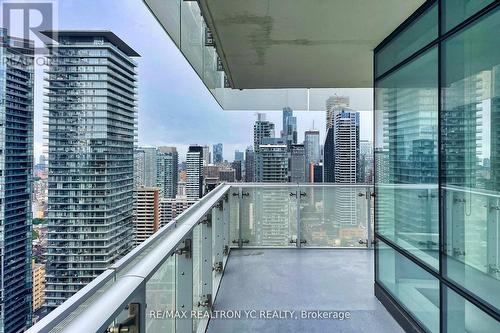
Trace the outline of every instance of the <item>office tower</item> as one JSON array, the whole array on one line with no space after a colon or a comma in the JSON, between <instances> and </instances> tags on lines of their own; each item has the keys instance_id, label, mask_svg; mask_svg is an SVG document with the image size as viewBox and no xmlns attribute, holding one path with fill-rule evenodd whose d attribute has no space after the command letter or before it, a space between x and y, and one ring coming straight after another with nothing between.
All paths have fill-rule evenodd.
<instances>
[{"instance_id":1,"label":"office tower","mask_svg":"<svg viewBox=\"0 0 500 333\"><path fill-rule=\"evenodd\" d=\"M255 181L259 182L263 182L263 176L261 172L263 170L262 165L262 156L260 153L260 147L263 142L264 138L274 138L274 124L266 120L265 114L259 112L257 121L254 124L254 140L255 162Z\"/></svg>"},{"instance_id":2,"label":"office tower","mask_svg":"<svg viewBox=\"0 0 500 333\"><path fill-rule=\"evenodd\" d=\"M245 176L245 182L254 182L255 180L255 154L253 148L254 147L249 146L245 151L245 170L244 168Z\"/></svg>"},{"instance_id":3,"label":"office tower","mask_svg":"<svg viewBox=\"0 0 500 333\"><path fill-rule=\"evenodd\" d=\"M48 99L48 122L49 178L48 231L46 304L50 308L56 307L83 287L128 252L134 246L133 223L134 191L134 147L136 136L136 62L131 59L139 55L113 33L108 31L59 31L45 33L48 37L58 36L57 45L46 45L52 51L49 59L47 95Z\"/></svg>"},{"instance_id":4,"label":"office tower","mask_svg":"<svg viewBox=\"0 0 500 333\"><path fill-rule=\"evenodd\" d=\"M239 150L236 150L235 153L234 161L238 161L243 162L244 160L244 152L240 152Z\"/></svg>"},{"instance_id":5,"label":"office tower","mask_svg":"<svg viewBox=\"0 0 500 333\"><path fill-rule=\"evenodd\" d=\"M330 96L326 101L326 128L327 130L333 127L333 121L334 108L336 108L349 107L350 103L350 100L348 96L341 96L333 95L335 96Z\"/></svg>"},{"instance_id":6,"label":"office tower","mask_svg":"<svg viewBox=\"0 0 500 333\"><path fill-rule=\"evenodd\" d=\"M283 127L281 133L281 138L285 139L288 149L290 149L292 144L297 144L297 118L293 116L293 110L289 107L284 107L283 110Z\"/></svg>"},{"instance_id":7,"label":"office tower","mask_svg":"<svg viewBox=\"0 0 500 333\"><path fill-rule=\"evenodd\" d=\"M236 176L235 170L233 169L223 169L219 170L219 178L221 182L235 182Z\"/></svg>"},{"instance_id":8,"label":"office tower","mask_svg":"<svg viewBox=\"0 0 500 333\"><path fill-rule=\"evenodd\" d=\"M322 183L323 181L323 171L324 173L323 167L323 163L320 162L313 165L311 170L312 172L311 178L313 183Z\"/></svg>"},{"instance_id":9,"label":"office tower","mask_svg":"<svg viewBox=\"0 0 500 333\"><path fill-rule=\"evenodd\" d=\"M214 164L218 164L223 162L224 161L223 156L223 145L222 143L218 143L218 144L213 145L213 160Z\"/></svg>"},{"instance_id":10,"label":"office tower","mask_svg":"<svg viewBox=\"0 0 500 333\"><path fill-rule=\"evenodd\" d=\"M156 186L157 167L156 165L157 149L154 147L139 147L135 149L134 156L134 180L135 188L142 186Z\"/></svg>"},{"instance_id":11,"label":"office tower","mask_svg":"<svg viewBox=\"0 0 500 333\"><path fill-rule=\"evenodd\" d=\"M34 46L32 41L8 36L6 29L0 29L0 172L0 223L1 227L0 238L1 269L0 332L16 332L30 326L31 322L32 299L31 284L31 232L32 210L31 206L33 155L33 93L34 87L33 78L34 74L33 69Z\"/></svg>"},{"instance_id":12,"label":"office tower","mask_svg":"<svg viewBox=\"0 0 500 333\"><path fill-rule=\"evenodd\" d=\"M187 160L186 158L187 165L186 176L187 174L186 189L186 194L189 199L200 199L203 195L203 147L199 146L190 146L187 155ZM214 147L214 158L215 160L216 153L216 144Z\"/></svg>"},{"instance_id":13,"label":"office tower","mask_svg":"<svg viewBox=\"0 0 500 333\"><path fill-rule=\"evenodd\" d=\"M259 152L259 156L258 173L262 177L257 181L266 182L288 182L288 155L287 146L284 140L276 138L264 138L262 144L260 144Z\"/></svg>"},{"instance_id":14,"label":"office tower","mask_svg":"<svg viewBox=\"0 0 500 333\"><path fill-rule=\"evenodd\" d=\"M231 167L234 169L235 173L235 181L241 181L242 179L242 161L235 161L231 163Z\"/></svg>"},{"instance_id":15,"label":"office tower","mask_svg":"<svg viewBox=\"0 0 500 333\"><path fill-rule=\"evenodd\" d=\"M160 199L160 228L167 224L196 202L195 200L188 199L184 197L180 197L172 199L168 198L169 199Z\"/></svg>"},{"instance_id":16,"label":"office tower","mask_svg":"<svg viewBox=\"0 0 500 333\"><path fill-rule=\"evenodd\" d=\"M327 130L324 146L324 160L323 162L324 182L332 183L335 182L335 151L334 130L332 127Z\"/></svg>"},{"instance_id":17,"label":"office tower","mask_svg":"<svg viewBox=\"0 0 500 333\"><path fill-rule=\"evenodd\" d=\"M354 183L358 182L360 173L358 164L359 158L359 114L357 111L344 107L340 107L338 108L334 108L333 120L334 124L333 128L334 132L334 146L335 160L334 164L335 170L335 183Z\"/></svg>"},{"instance_id":18,"label":"office tower","mask_svg":"<svg viewBox=\"0 0 500 333\"><path fill-rule=\"evenodd\" d=\"M45 300L45 281L46 277L45 270L45 264L41 263L36 263L33 259L32 264L32 293L33 305L32 303L33 311L34 312L42 308L44 304Z\"/></svg>"},{"instance_id":19,"label":"office tower","mask_svg":"<svg viewBox=\"0 0 500 333\"><path fill-rule=\"evenodd\" d=\"M319 130L309 130L305 132L304 146L305 150L306 168L306 181L312 182L312 177L311 179L310 174L311 165L318 163L321 159L319 138L320 136Z\"/></svg>"},{"instance_id":20,"label":"office tower","mask_svg":"<svg viewBox=\"0 0 500 333\"><path fill-rule=\"evenodd\" d=\"M306 181L306 174L305 149L303 144L293 144L291 147L291 153L290 151L291 156L290 161L290 181L293 182L301 183Z\"/></svg>"},{"instance_id":21,"label":"office tower","mask_svg":"<svg viewBox=\"0 0 500 333\"><path fill-rule=\"evenodd\" d=\"M208 145L204 145L203 148L203 165L209 165L211 162L211 156L210 149Z\"/></svg>"},{"instance_id":22,"label":"office tower","mask_svg":"<svg viewBox=\"0 0 500 333\"><path fill-rule=\"evenodd\" d=\"M177 195L178 173L178 153L175 147L162 146L158 148L156 160L156 168L157 172L156 179L156 187L159 187L161 191L161 196L164 198L173 198Z\"/></svg>"},{"instance_id":23,"label":"office tower","mask_svg":"<svg viewBox=\"0 0 500 333\"><path fill-rule=\"evenodd\" d=\"M160 227L160 188L156 187L141 187L137 189L134 225L135 231L135 242L137 246L155 233Z\"/></svg>"},{"instance_id":24,"label":"office tower","mask_svg":"<svg viewBox=\"0 0 500 333\"><path fill-rule=\"evenodd\" d=\"M359 180L360 183L373 183L373 162L374 164L373 155L373 142L366 140L360 140L360 155L359 153L360 158L358 162L360 171Z\"/></svg>"}]
</instances>

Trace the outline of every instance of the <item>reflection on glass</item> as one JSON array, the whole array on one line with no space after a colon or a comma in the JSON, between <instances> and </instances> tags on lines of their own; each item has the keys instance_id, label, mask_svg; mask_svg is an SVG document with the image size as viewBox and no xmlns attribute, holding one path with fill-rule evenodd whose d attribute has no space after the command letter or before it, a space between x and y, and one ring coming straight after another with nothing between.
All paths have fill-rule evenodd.
<instances>
[{"instance_id":1,"label":"reflection on glass","mask_svg":"<svg viewBox=\"0 0 500 333\"><path fill-rule=\"evenodd\" d=\"M242 236L245 246L296 246L289 241L297 239L297 222L296 213L297 207L296 198L290 194L296 192L296 186L285 186L281 187L259 188L243 188L244 195L242 201L241 211L242 222L241 220Z\"/></svg>"},{"instance_id":2,"label":"reflection on glass","mask_svg":"<svg viewBox=\"0 0 500 333\"><path fill-rule=\"evenodd\" d=\"M175 310L176 278L176 273L175 256L172 256L167 259L159 269L146 283L146 301L147 307L146 314L146 332L156 332L175 333L175 319L166 317L156 318L148 314L152 311L164 311Z\"/></svg>"},{"instance_id":3,"label":"reflection on glass","mask_svg":"<svg viewBox=\"0 0 500 333\"><path fill-rule=\"evenodd\" d=\"M405 59L438 37L438 6L435 4L428 9L417 19L408 25L402 32L379 51L376 53L376 76L379 76Z\"/></svg>"},{"instance_id":4,"label":"reflection on glass","mask_svg":"<svg viewBox=\"0 0 500 333\"><path fill-rule=\"evenodd\" d=\"M491 317L450 289L445 287L446 302L445 306L446 318L446 332L451 333L463 332L474 333L483 333L500 332L500 323Z\"/></svg>"},{"instance_id":5,"label":"reflection on glass","mask_svg":"<svg viewBox=\"0 0 500 333\"><path fill-rule=\"evenodd\" d=\"M300 191L302 195L300 202L300 215L301 239L306 242L301 246L324 247L366 247L365 242L368 236L367 229L367 212L366 187L326 187L300 186Z\"/></svg>"},{"instance_id":6,"label":"reflection on glass","mask_svg":"<svg viewBox=\"0 0 500 333\"><path fill-rule=\"evenodd\" d=\"M437 188L438 174L437 153L438 65L437 48L435 47L390 75L376 83L376 102L375 119L377 126L374 154L377 172L376 179L376 209L379 222L377 232L411 252L438 270L438 201Z\"/></svg>"},{"instance_id":7,"label":"reflection on glass","mask_svg":"<svg viewBox=\"0 0 500 333\"><path fill-rule=\"evenodd\" d=\"M454 35L443 43L442 72L442 110L441 117L443 145L442 167L444 195L445 241L445 274L450 278L494 306L500 309L500 179L500 40L498 36L500 29L500 10L498 8L470 27Z\"/></svg>"},{"instance_id":8,"label":"reflection on glass","mask_svg":"<svg viewBox=\"0 0 500 333\"><path fill-rule=\"evenodd\" d=\"M377 244L378 249L377 254L378 265L377 270L378 282L382 284L410 314L431 332L439 332L439 284L438 280L421 268L379 240Z\"/></svg>"},{"instance_id":9,"label":"reflection on glass","mask_svg":"<svg viewBox=\"0 0 500 333\"><path fill-rule=\"evenodd\" d=\"M480 10L495 1L493 0L442 0L442 8L443 6L442 15L442 21L443 31L445 32L451 29Z\"/></svg>"}]
</instances>

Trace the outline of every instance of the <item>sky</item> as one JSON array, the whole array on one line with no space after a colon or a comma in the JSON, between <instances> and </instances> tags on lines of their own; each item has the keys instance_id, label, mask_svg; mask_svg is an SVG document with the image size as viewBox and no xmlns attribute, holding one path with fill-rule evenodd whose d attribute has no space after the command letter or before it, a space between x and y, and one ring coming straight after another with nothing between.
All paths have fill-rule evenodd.
<instances>
[{"instance_id":1,"label":"sky","mask_svg":"<svg viewBox=\"0 0 500 333\"><path fill-rule=\"evenodd\" d=\"M224 158L232 162L236 148L242 151L253 142L253 124L256 118L255 111L223 111L187 61L141 0L70 0L60 1L54 0L55 29L104 30L111 30L141 55L138 59L138 118L139 126L138 139L139 145L148 146L170 145L178 148L180 160L184 160L187 147L191 144L211 145L220 142L224 143ZM351 106L361 112L361 139L372 139L372 89L336 89L331 92L351 97ZM35 127L34 152L36 157L44 152L43 143L43 66L35 66ZM299 142L303 140L304 131L312 128L319 129L322 142L325 136L325 112L317 111L297 111ZM282 116L280 111L266 112L267 119L275 123L277 136L282 126ZM21 35L21 26L13 26L10 31L12 35Z\"/></svg>"}]
</instances>

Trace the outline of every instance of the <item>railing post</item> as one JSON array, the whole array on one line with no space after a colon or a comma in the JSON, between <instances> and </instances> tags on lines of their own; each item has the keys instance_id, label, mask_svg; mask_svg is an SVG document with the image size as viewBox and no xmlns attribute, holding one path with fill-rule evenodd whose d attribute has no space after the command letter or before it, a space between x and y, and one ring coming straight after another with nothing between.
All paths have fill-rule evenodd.
<instances>
[{"instance_id":1,"label":"railing post","mask_svg":"<svg viewBox=\"0 0 500 333\"><path fill-rule=\"evenodd\" d=\"M223 253L226 257L227 256L229 255L231 239L230 238L230 230L231 226L230 215L230 208L228 195L226 195L223 201L221 201L222 208L223 222L223 243L224 249Z\"/></svg>"},{"instance_id":2,"label":"railing post","mask_svg":"<svg viewBox=\"0 0 500 333\"><path fill-rule=\"evenodd\" d=\"M301 219L300 214L301 206L300 208L301 198L301 194L300 190L299 185L297 185L296 192L296 216L297 234L296 247L300 249L302 241L301 232Z\"/></svg>"},{"instance_id":3,"label":"railing post","mask_svg":"<svg viewBox=\"0 0 500 333\"><path fill-rule=\"evenodd\" d=\"M213 285L212 264L212 226L213 224L212 213L207 214L205 222L201 226L202 251L201 252L202 258L201 277L202 285L201 289L202 299L204 299L199 302L205 302L203 305L208 309L212 309L213 295L212 289Z\"/></svg>"},{"instance_id":4,"label":"railing post","mask_svg":"<svg viewBox=\"0 0 500 333\"><path fill-rule=\"evenodd\" d=\"M214 208L212 211L212 239L213 249L212 254L213 260L212 264L211 269L213 276L212 295L215 295L219 284L223 269L223 253L224 249L223 228L223 205L222 210L219 208Z\"/></svg>"},{"instance_id":5,"label":"railing post","mask_svg":"<svg viewBox=\"0 0 500 333\"><path fill-rule=\"evenodd\" d=\"M238 205L239 203L238 211L238 215L239 219L238 224L239 225L238 230L238 247L241 248L243 247L242 228L242 221L243 213L242 215L243 199L243 189L241 186L238 190L238 198L239 196Z\"/></svg>"},{"instance_id":6,"label":"railing post","mask_svg":"<svg viewBox=\"0 0 500 333\"><path fill-rule=\"evenodd\" d=\"M193 308L193 273L192 250L192 232L190 232L176 251L176 262L177 266L176 275L176 305L175 309L181 313L186 313L186 318L176 318L176 332L181 333L193 333L193 322L190 313Z\"/></svg>"},{"instance_id":7,"label":"railing post","mask_svg":"<svg viewBox=\"0 0 500 333\"><path fill-rule=\"evenodd\" d=\"M371 248L373 246L372 242L373 235L372 237L373 232L372 227L371 221L372 223L372 213L371 206L372 194L371 189L369 186L366 191L367 208L367 215L366 213L367 219L367 248Z\"/></svg>"}]
</instances>

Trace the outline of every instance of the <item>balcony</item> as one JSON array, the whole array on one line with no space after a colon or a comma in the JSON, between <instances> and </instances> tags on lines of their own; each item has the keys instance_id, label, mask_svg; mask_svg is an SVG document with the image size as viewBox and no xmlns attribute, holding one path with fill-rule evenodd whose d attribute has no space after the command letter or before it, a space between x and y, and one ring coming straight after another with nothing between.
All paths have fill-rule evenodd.
<instances>
[{"instance_id":1,"label":"balcony","mask_svg":"<svg viewBox=\"0 0 500 333\"><path fill-rule=\"evenodd\" d=\"M348 332L400 332L401 328L374 296L374 264L372 246L373 215L372 211L373 187L362 185L223 184L216 188L106 271L33 327L28 332L98 332L115 331L120 327L135 327L141 332L253 332L257 330L268 332L284 331L291 332L340 330ZM330 316L330 319L317 319L318 311L327 311L320 316ZM241 316L241 319L226 319L231 316ZM275 316L290 316L278 320Z\"/></svg>"}]
</instances>

